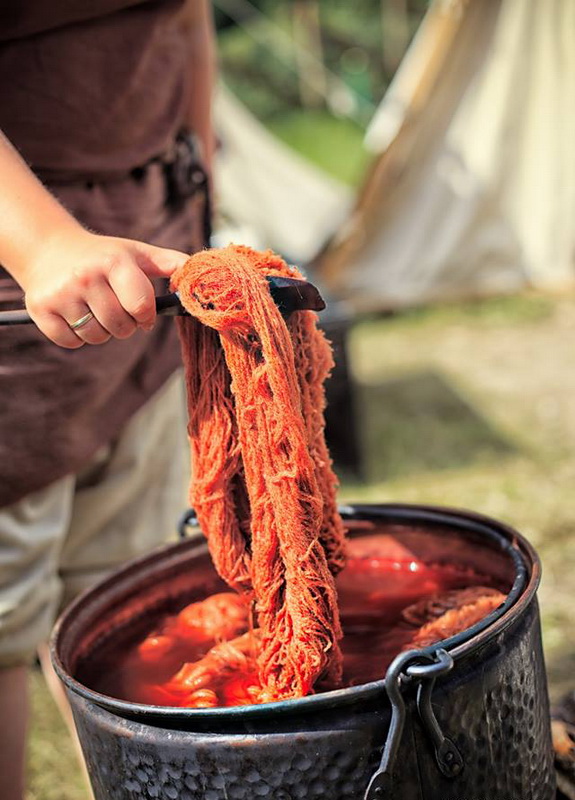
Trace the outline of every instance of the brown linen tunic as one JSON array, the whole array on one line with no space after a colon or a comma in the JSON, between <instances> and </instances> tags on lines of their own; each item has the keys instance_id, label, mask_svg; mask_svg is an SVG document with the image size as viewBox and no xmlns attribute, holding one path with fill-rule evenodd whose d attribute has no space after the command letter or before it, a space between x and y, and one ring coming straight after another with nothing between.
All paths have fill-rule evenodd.
<instances>
[{"instance_id":1,"label":"brown linen tunic","mask_svg":"<svg viewBox=\"0 0 575 800\"><path fill-rule=\"evenodd\" d=\"M176 208L167 203L164 175L160 163L151 163L134 178L129 172L168 150L184 120L188 91L188 42L181 18L182 0L143 3L126 0L21 0L0 0L0 126L26 159L73 214L93 231L143 240L189 252L200 247L200 197ZM52 344L32 325L0 328L0 506L5 506L81 467L100 445L114 438L129 418L155 393L180 363L179 348L172 319L160 319L151 333L139 332L129 339L70 351ZM0 310L21 305L22 292L8 274L0 268Z\"/></svg>"}]
</instances>

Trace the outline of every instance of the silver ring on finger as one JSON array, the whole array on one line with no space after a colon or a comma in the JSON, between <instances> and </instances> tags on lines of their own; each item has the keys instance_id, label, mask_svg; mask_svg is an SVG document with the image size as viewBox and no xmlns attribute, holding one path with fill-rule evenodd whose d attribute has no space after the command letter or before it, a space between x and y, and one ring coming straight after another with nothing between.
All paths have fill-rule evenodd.
<instances>
[{"instance_id":1,"label":"silver ring on finger","mask_svg":"<svg viewBox=\"0 0 575 800\"><path fill-rule=\"evenodd\" d=\"M70 323L69 322L69 327L73 330L77 330L85 325L93 319L94 319L94 314L90 311L89 311L78 319Z\"/></svg>"}]
</instances>

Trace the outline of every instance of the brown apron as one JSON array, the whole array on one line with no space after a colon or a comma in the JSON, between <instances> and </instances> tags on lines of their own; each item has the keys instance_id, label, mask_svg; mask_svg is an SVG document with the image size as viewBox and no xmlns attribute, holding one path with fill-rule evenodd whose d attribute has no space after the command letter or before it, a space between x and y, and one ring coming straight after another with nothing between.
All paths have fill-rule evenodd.
<instances>
[{"instance_id":1,"label":"brown apron","mask_svg":"<svg viewBox=\"0 0 575 800\"><path fill-rule=\"evenodd\" d=\"M184 122L188 75L187 38L181 22L181 0L139 3L77 0L60 3L28 0L15 4L0 0L0 84L3 88L0 109L0 127L68 209L92 231L136 239L189 252L202 247L204 198L182 182L178 162L186 152L173 147ZM137 332L131 339L72 351L56 347L31 325L0 328L0 506L11 504L25 495L79 469L102 444L114 438L129 418L156 392L180 363L179 347L172 319L160 319L151 333ZM21 291L4 270L0 270L0 309L21 305Z\"/></svg>"}]
</instances>

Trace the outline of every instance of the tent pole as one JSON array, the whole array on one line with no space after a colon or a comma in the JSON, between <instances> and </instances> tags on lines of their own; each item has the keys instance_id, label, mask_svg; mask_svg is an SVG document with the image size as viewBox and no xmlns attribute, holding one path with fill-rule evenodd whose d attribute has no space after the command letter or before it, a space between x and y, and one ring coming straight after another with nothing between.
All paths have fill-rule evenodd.
<instances>
[{"instance_id":1,"label":"tent pole","mask_svg":"<svg viewBox=\"0 0 575 800\"><path fill-rule=\"evenodd\" d=\"M409 41L409 20L407 4L407 0L381 0L381 18L383 63L386 76L391 76L395 73L407 49Z\"/></svg>"}]
</instances>

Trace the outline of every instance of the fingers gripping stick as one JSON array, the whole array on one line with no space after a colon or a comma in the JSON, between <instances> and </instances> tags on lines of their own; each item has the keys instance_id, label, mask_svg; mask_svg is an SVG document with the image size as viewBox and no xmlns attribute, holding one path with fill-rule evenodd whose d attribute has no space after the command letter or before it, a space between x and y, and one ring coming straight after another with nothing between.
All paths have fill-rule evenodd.
<instances>
[{"instance_id":1,"label":"fingers gripping stick","mask_svg":"<svg viewBox=\"0 0 575 800\"><path fill-rule=\"evenodd\" d=\"M267 278L271 295L282 314L286 316L295 311L304 310L322 311L326 305L318 289L312 283L296 279L271 276ZM156 297L156 312L160 315L175 316L188 315L181 304L177 292L166 295ZM32 319L24 308L0 312L0 326L24 324L32 323Z\"/></svg>"}]
</instances>

